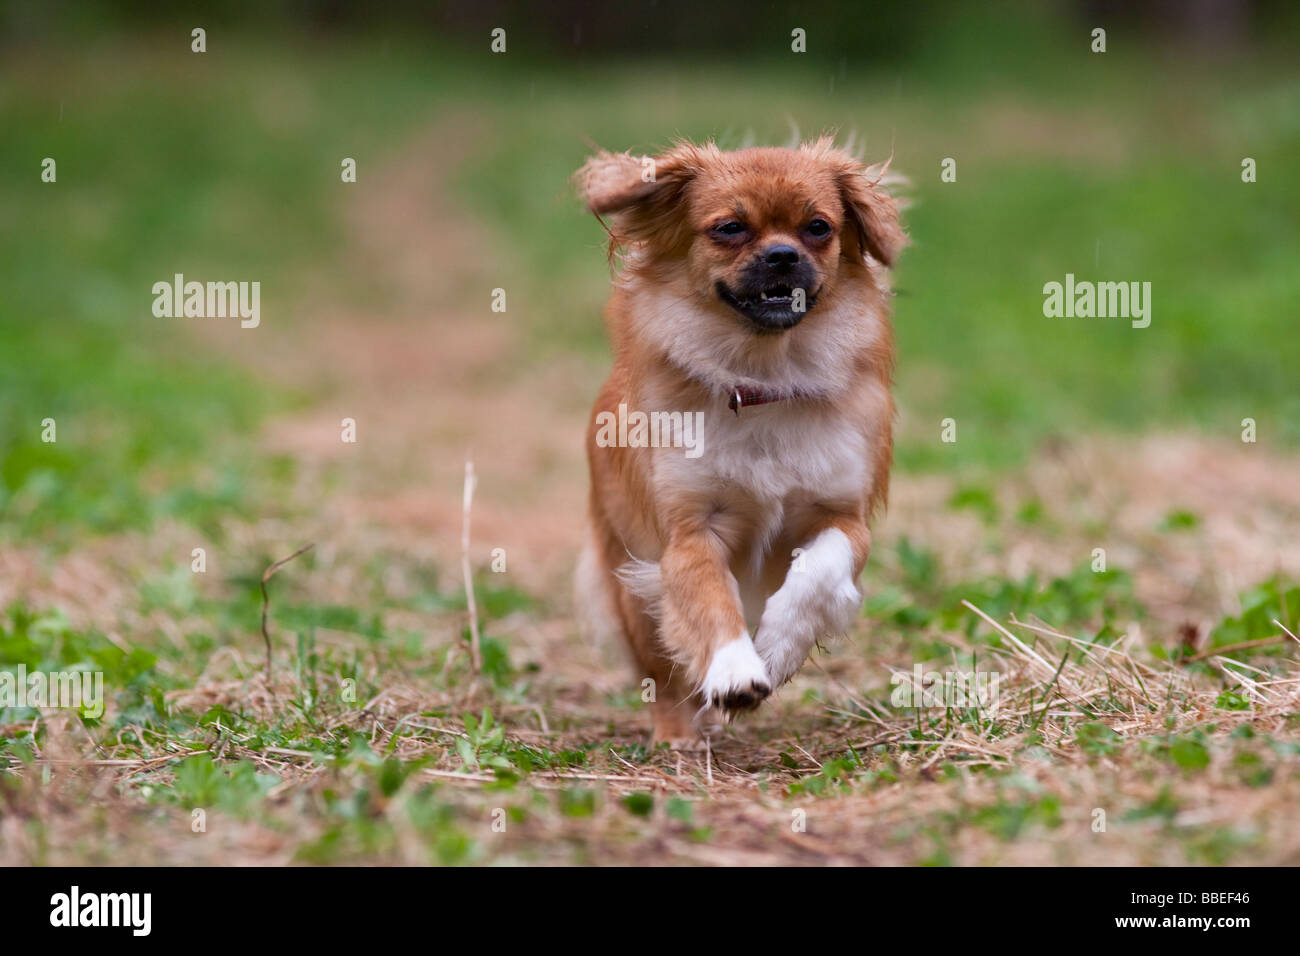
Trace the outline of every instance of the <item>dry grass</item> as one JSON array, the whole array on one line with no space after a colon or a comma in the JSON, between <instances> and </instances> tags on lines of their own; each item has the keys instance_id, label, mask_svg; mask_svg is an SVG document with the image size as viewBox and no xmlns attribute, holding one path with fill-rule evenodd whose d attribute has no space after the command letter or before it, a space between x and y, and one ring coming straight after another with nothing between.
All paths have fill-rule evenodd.
<instances>
[{"instance_id":1,"label":"dry grass","mask_svg":"<svg viewBox=\"0 0 1300 956\"><path fill-rule=\"evenodd\" d=\"M1300 671L1292 659L1282 677L1222 656L1213 659L1251 701L1245 710L1226 711L1217 705L1222 684L1213 676L1151 659L1134 633L1103 647L1033 622L989 622L1006 643L983 650L981 668L1003 675L997 712L972 715L883 708L817 667L796 684L826 690L825 708L782 695L755 719L734 727L704 755L628 750L644 738L644 716L630 709L594 705L555 677L538 685L534 698L510 705L478 681L441 693L379 674L385 689L359 707L334 707L316 717L322 739L362 735L374 751L419 768L394 796L373 802L368 812L398 834L409 824L406 802L422 781L435 782L458 827L474 840L474 859L652 863L893 864L933 859L964 863L1167 863L1214 860L1215 842L1237 834L1252 846L1251 862L1295 863L1300 856L1294 818L1297 781L1292 758L1265 757L1274 782L1265 789L1242 782L1226 744L1244 726L1257 738L1289 739L1300 702ZM140 734L118 746L95 749L68 719L5 797L4 863L74 862L87 852L102 862L285 862L321 835L325 822L315 813L324 792L365 785L367 770L298 749L267 746L216 721L187 737ZM140 794L170 784L176 758L196 753L250 763L279 779L252 819L215 814L202 838L188 832L188 813L150 808ZM268 687L257 664L232 651L223 662L231 677L167 695L173 709L194 714L224 705L259 726L276 725L299 689L282 668ZM475 712L492 705L506 728L505 749L549 753L586 748L581 768L533 768L508 790L495 770L466 768L454 745L473 736L454 713ZM1185 772L1143 746L1180 738L1203 731L1209 765ZM359 859L428 863L427 849L396 841ZM574 817L558 801L576 790L591 791L589 812ZM490 826L498 807L518 807L527 814L498 834ZM1089 753L1081 726L1103 723L1114 735ZM631 793L652 796L646 816L629 813L621 801ZM690 823L668 816L672 796L690 803ZM829 775L827 768L851 752L859 761ZM1091 829L1098 807L1109 816L1106 833ZM1173 783L1178 801L1162 806L1160 789ZM806 814L804 830L792 827L799 810ZM827 786L813 793L807 782L819 779Z\"/></svg>"}]
</instances>

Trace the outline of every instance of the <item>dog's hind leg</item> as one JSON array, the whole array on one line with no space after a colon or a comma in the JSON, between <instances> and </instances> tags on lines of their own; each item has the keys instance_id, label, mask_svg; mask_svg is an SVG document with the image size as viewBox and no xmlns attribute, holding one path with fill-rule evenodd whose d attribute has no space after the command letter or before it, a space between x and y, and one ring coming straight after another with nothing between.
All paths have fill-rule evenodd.
<instances>
[{"instance_id":1,"label":"dog's hind leg","mask_svg":"<svg viewBox=\"0 0 1300 956\"><path fill-rule=\"evenodd\" d=\"M584 637L602 642L616 639L616 633L625 640L633 662L638 694L650 706L654 725L653 744L666 743L676 749L692 749L704 746L692 723L696 708L692 701L692 692L682 671L663 652L654 615L657 603L657 564L640 562L634 582L612 574L596 535L592 533L580 557L575 578L575 606L579 611Z\"/></svg>"}]
</instances>

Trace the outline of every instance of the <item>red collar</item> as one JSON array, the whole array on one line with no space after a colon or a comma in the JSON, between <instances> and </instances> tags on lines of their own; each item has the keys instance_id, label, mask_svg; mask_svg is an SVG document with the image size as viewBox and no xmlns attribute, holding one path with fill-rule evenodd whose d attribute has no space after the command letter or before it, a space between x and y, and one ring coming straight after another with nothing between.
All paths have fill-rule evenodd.
<instances>
[{"instance_id":1,"label":"red collar","mask_svg":"<svg viewBox=\"0 0 1300 956\"><path fill-rule=\"evenodd\" d=\"M735 386L728 399L728 407L738 416L742 407L765 404L799 398L809 397L809 393L799 390L778 390L760 387Z\"/></svg>"}]
</instances>

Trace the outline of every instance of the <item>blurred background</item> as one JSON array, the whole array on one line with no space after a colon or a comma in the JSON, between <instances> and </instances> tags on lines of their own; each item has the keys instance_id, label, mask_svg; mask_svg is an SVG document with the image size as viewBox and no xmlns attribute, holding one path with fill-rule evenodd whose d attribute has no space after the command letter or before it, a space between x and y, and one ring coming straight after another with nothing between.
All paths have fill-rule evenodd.
<instances>
[{"instance_id":1,"label":"blurred background","mask_svg":"<svg viewBox=\"0 0 1300 956\"><path fill-rule=\"evenodd\" d=\"M610 286L602 230L573 197L568 179L593 146L652 152L680 135L733 147L831 131L906 176L908 247L895 273L899 417L891 509L876 533L862 630L825 660L838 685L811 668L779 701L790 727L829 726L799 695L886 694L887 669L1001 639L960 602L1109 641L1125 630L1149 661L1261 640L1261 667L1281 666L1277 620L1294 627L1300 610L1298 316L1300 293L1300 6L1280 1L829 4L725 2L362 4L300 0L166 7L3 0L0 16L0 662L101 668L118 695L98 744L115 756L157 760L134 726L197 747L211 716L292 752L346 751L345 733L323 732L314 674L357 677L362 701L386 693L394 713L479 711L484 691L468 677L459 560L463 466L471 454L479 477L472 531L491 705L515 727L565 728L565 747L635 747L644 723L619 650L577 642L566 589L586 501L583 424L610 361L601 316ZM1070 272L1080 280L1152 283L1152 321L1045 318L1042 287ZM261 322L153 316L154 282L260 281ZM261 669L260 574L309 540L316 548L279 573L271 612L281 696L247 690ZM368 858L371 820L329 805L307 859ZM205 755L143 796L191 807L222 777ZM266 763L228 778L236 811L258 805ZM100 852L99 823L60 840L73 861ZM1277 847L1263 828L1250 839L1188 858L1219 862L1240 846ZM18 748L34 714L0 712ZM933 851L919 836L898 859L915 862ZM1139 852L1163 861L1171 844L1154 836ZM439 860L463 857L433 826ZM361 850L330 833L361 826ZM343 419L356 421L357 443L340 440ZM940 442L941 421L952 418L958 441ZM57 181L41 181L45 158L57 161ZM791 52L793 30L804 30L807 53ZM290 829L325 805L286 817ZM1203 661L1188 672L1221 680Z\"/></svg>"},{"instance_id":2,"label":"blurred background","mask_svg":"<svg viewBox=\"0 0 1300 956\"><path fill-rule=\"evenodd\" d=\"M1293 323L1300 291L1300 99L1296 5L1282 2L938 4L842 5L662 2L612 6L586 2L361 5L301 0L162 13L152 4L5 3L0 13L5 141L0 210L6 223L0 267L0 495L8 534L66 521L110 530L160 512L198 517L236 504L240 477L232 473L181 492L141 480L210 456L223 441L249 434L286 396L291 376L249 374L223 347L290 329L308 339L321 300L374 317L405 291L391 272L401 252L378 250L379 263L357 260L355 214L394 180L393 163L427 153L417 190L393 204L410 230L440 237L511 294L509 335L528 345L506 362L545 362L554 354L602 359L605 347L599 315L608 288L597 226L571 198L566 180L590 145L651 151L677 136L770 144L832 128L910 178L908 222L914 241L897 274L901 461L906 468L1018 462L1042 442L1095 429L1196 428L1231 437L1253 416L1263 443L1293 446L1300 432ZM261 281L267 333L151 316L150 284L174 274ZM1122 321L1043 318L1041 288L1071 271L1079 278L1152 282L1152 327L1135 331ZM464 309L466 323L491 324L486 295L451 256L421 266L441 280L428 310ZM78 433L79 453L41 444L32 422L63 415ZM934 442L940 418L961 422L959 453ZM340 184L341 158L358 160L358 184ZM207 29L207 53L190 52L192 27ZM507 30L507 53L490 53L492 28ZM39 179L45 156L57 159L57 185ZM1242 158L1257 161L1258 183L1241 182ZM791 53L793 28L806 30L808 53ZM1106 53L1090 52L1094 27L1107 29ZM940 182L940 162L956 159L957 182Z\"/></svg>"}]
</instances>

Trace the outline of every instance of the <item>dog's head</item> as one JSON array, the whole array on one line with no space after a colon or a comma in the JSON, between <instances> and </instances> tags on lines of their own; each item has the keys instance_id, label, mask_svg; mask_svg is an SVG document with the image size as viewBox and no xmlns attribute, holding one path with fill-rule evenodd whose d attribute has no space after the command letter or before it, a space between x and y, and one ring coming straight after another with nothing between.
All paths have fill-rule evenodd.
<instances>
[{"instance_id":1,"label":"dog's head","mask_svg":"<svg viewBox=\"0 0 1300 956\"><path fill-rule=\"evenodd\" d=\"M867 257L891 267L905 241L895 205L860 161L825 138L796 148L754 148L725 153L713 145L680 144L656 158L601 152L591 157L575 176L579 190L592 212L609 216L612 247L635 246L644 261L663 270L684 267L693 293L724 305L733 319L753 334L779 334L796 326L828 296L847 272L858 276Z\"/></svg>"}]
</instances>

